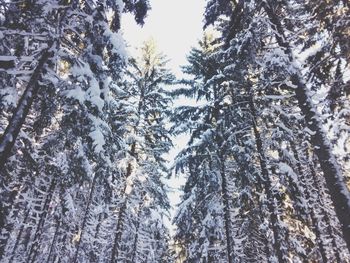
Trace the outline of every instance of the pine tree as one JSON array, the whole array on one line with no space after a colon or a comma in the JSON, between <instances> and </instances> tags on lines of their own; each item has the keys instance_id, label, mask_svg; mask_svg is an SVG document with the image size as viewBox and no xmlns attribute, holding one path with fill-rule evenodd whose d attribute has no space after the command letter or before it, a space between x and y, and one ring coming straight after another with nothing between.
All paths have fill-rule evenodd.
<instances>
[{"instance_id":1,"label":"pine tree","mask_svg":"<svg viewBox=\"0 0 350 263\"><path fill-rule=\"evenodd\" d=\"M218 62L213 55L218 48L212 35L206 34L200 44L200 49L193 48L188 58L189 66L184 67L184 72L193 76L192 80L183 82L189 85L189 88L178 89L173 95L192 97L203 103L202 107L185 106L177 108L173 117L175 134L191 131L191 138L187 147L179 154L176 166L178 171L184 171L188 177L184 190L183 202L179 208L179 212L174 221L178 227L178 232L175 237L177 242L183 246L188 262L195 262L199 261L208 262L227 260L232 263L234 257L230 209L232 205L229 196L229 187L231 183L230 175L226 167L226 147L223 126L228 125L225 122L223 112L225 95L221 93L223 86L219 86L220 78Z\"/></svg>"},{"instance_id":2,"label":"pine tree","mask_svg":"<svg viewBox=\"0 0 350 263\"><path fill-rule=\"evenodd\" d=\"M112 217L112 213L109 209L117 200L110 188L118 188L115 184L117 180L110 181L111 175L118 177L118 168L115 163L121 143L116 136L111 133L111 129L114 124L111 115L116 103L110 96L112 92L112 79L115 83L121 75L114 73L120 71L125 59L124 44L119 32L121 12L134 12L138 23L142 23L148 7L147 1L119 2L102 1L96 5L88 1L57 2L53 1L26 1L22 3L1 3L1 10L5 10L6 16L1 17L1 36L5 38L1 48L5 55L1 74L5 77L1 80L6 88L0 95L6 98L2 106L9 110L16 108L10 120L10 114L0 116L4 133L1 138L2 151L1 160L4 169L1 169L2 191L4 198L1 205L2 232L1 255L11 262L21 260L28 262L66 260L70 258L82 259L85 255L80 255L81 247L88 247L83 240L90 235L98 237L98 234L90 233L95 224L101 226L103 216L98 223L91 223L91 218L99 205L107 207L102 214ZM10 87L14 87L23 93L17 103L14 95L18 91ZM96 189L102 190L103 196L96 196ZM100 37L96 38L93 32L99 32ZM107 146L106 141L114 143Z\"/></svg>"},{"instance_id":3,"label":"pine tree","mask_svg":"<svg viewBox=\"0 0 350 263\"><path fill-rule=\"evenodd\" d=\"M150 40L141 47L140 57L131 60L123 86L128 105L128 110L126 142L124 177L124 188L121 193L121 202L118 213L117 224L114 230L114 239L110 262L123 261L130 255L137 262L145 259L140 255L146 255L150 262L160 262L167 252L167 231L163 224L163 219L169 207L162 178L166 175L167 171L163 154L170 150L171 144L169 132L166 127L166 119L169 112L168 108L171 100L166 91L166 86L174 83L174 77L166 67L166 58L158 52L154 41ZM139 246L140 238L147 247ZM156 231L149 231L156 226L160 229Z\"/></svg>"},{"instance_id":4,"label":"pine tree","mask_svg":"<svg viewBox=\"0 0 350 263\"><path fill-rule=\"evenodd\" d=\"M194 121L198 122L206 107L180 107L175 116L176 132L190 132L192 138L188 147L180 155L178 165L188 177L184 190L183 203L180 207L175 222L178 227L176 241L182 248L179 254L189 262L203 258L209 261L214 259L201 252L202 244L208 247L211 234L200 230L204 223L194 223L202 221L206 212L206 206L197 205L195 200L202 200L209 196L208 189L201 174L202 169L214 172L206 177L208 181L213 180L218 172L229 175L229 195L238 192L245 193L232 199L231 208L230 231L225 232L231 242L230 248L233 258L221 259L229 262L235 260L278 262L320 260L347 260L348 253L338 253L345 244L338 232L341 226L337 220L331 219L334 213L327 190L319 192L313 187L326 188L327 171L325 161L319 156L320 152L314 137L320 136L327 140L321 128L317 131L312 126L309 117L312 103L301 105L301 97L311 99L307 86L302 81L307 70L296 69L294 54L300 51L300 40L291 34L281 37L286 32L306 32L301 30L315 24L305 10L306 4L298 2L294 5L275 4L273 9L266 3L249 2L209 1L205 15L206 26L213 23L222 34L222 46L210 57L218 64L210 63L199 56L189 56L194 81L187 82L192 88L179 90L177 94L188 96L206 98L202 101L210 100L210 85L214 83L219 86L224 103L212 104L218 106L222 122L230 125L222 124L219 134L212 136L212 131L208 132L212 119L208 113L206 119L197 126ZM215 154L208 152L213 141L218 142L220 150L225 152L222 162L229 168L223 168L212 164L208 167L203 164ZM287 19L282 20L285 31L276 32L276 23L274 19L283 14ZM212 76L203 69L213 64ZM308 18L307 23L300 23L298 17ZM331 150L324 144L326 151L331 156ZM319 158L313 158L310 165L310 154ZM321 119L314 120L321 127ZM212 253L218 257L221 253L217 251ZM218 239L223 243L225 234ZM252 238L240 238L246 234ZM186 119L187 124L178 125ZM312 114L318 114L315 107ZM222 212L221 223L225 221ZM321 199L324 205L318 206ZM216 139L221 137L222 144ZM334 248L327 245L332 242ZM202 145L205 153L200 151ZM341 71L338 65L338 76ZM343 6L340 2L338 8Z\"/></svg>"}]
</instances>

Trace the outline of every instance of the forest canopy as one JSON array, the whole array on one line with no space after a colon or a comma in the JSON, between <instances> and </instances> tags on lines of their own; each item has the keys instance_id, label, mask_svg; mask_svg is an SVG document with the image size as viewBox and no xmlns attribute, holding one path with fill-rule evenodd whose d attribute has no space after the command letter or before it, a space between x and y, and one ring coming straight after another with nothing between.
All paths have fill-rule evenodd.
<instances>
[{"instance_id":1,"label":"forest canopy","mask_svg":"<svg viewBox=\"0 0 350 263\"><path fill-rule=\"evenodd\" d=\"M130 54L122 32L122 16L129 12L140 26L146 24L152 0L3 0L0 6L0 262L38 262L184 263L289 262L350 262L350 30L350 3L346 0L321 1L309 0L207 0L203 18L203 35L197 46L188 51L186 65L182 66L183 77L176 76L168 64L169 59L151 38L139 46L137 54ZM181 201L176 208L169 198L170 188L165 181L172 176L184 177L185 183L181 189ZM167 158L179 137L186 135L189 141L172 161ZM169 219L175 228L174 233L169 229ZM175 207L176 213L172 219L170 211Z\"/></svg>"}]
</instances>

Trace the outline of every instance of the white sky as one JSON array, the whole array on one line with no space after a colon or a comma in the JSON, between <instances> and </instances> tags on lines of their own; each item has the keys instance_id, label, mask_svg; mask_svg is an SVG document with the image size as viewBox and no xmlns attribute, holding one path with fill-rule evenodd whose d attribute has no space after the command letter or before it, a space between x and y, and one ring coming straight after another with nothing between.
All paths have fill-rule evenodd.
<instances>
[{"instance_id":1,"label":"white sky","mask_svg":"<svg viewBox=\"0 0 350 263\"><path fill-rule=\"evenodd\" d=\"M205 0L150 0L151 8L145 21L145 25L142 28L136 24L131 14L124 14L122 18L122 25L124 36L129 46L129 50L130 54L136 54L135 49L141 46L142 43L152 37L156 41L159 51L163 52L170 60L168 66L178 77L182 76L180 66L186 64L186 56L192 47L197 45L198 40L202 38L203 17ZM174 191L168 194L170 202L172 206L171 217L173 217L177 205L180 201L180 191L177 189L184 184L184 178L176 178L174 177L166 182ZM188 136L184 135L177 138L174 141L175 148L169 154L169 160L172 161L179 150L185 146ZM168 223L172 233L173 229L168 221Z\"/></svg>"},{"instance_id":2,"label":"white sky","mask_svg":"<svg viewBox=\"0 0 350 263\"><path fill-rule=\"evenodd\" d=\"M205 0L150 0L151 8L145 21L145 24L142 28L135 23L131 14L124 14L122 18L122 25L124 37L131 47L131 50L136 47L141 45L143 41L153 37L158 45L159 49L170 59L169 65L175 74L180 74L179 65L186 65L186 56L193 45L194 47L202 35L202 19L204 11Z\"/></svg>"}]
</instances>

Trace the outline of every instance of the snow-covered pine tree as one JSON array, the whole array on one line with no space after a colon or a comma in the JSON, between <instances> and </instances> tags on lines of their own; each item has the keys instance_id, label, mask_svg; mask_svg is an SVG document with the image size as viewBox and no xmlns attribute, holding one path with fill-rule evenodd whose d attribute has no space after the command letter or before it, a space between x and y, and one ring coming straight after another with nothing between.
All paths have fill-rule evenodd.
<instances>
[{"instance_id":1,"label":"snow-covered pine tree","mask_svg":"<svg viewBox=\"0 0 350 263\"><path fill-rule=\"evenodd\" d=\"M225 46L228 51L232 49L232 45L237 41L242 45L252 45L252 41L261 46L257 51L257 55L262 57L270 51L270 57L266 60L267 64L263 65L254 65L253 70L260 67L268 69L268 65L279 65L277 69L271 70L273 74L279 74L286 70L288 71L283 80L270 78L270 83L263 88L276 87L292 90L292 95L296 94L293 101L298 103L298 107L302 112L302 118L306 118L304 124L310 132L310 138L311 142L314 147L313 152L318 156L320 167L326 179L328 188L344 232L343 237L347 239L346 229L344 228L348 223L345 215L347 210L348 191L342 175L338 176L337 172L341 172L336 163L321 123L321 119L315 116L319 116L314 106L309 93L309 85L313 84L303 75L304 71L297 66L297 61L294 55L298 51L300 47L295 39L296 34L289 34L293 31L297 33L306 32L312 18L305 10L304 3L299 2L294 4L287 3L275 3L260 1L239 1L235 2L223 1L208 1L206 16L208 24L222 21L222 15L226 15L226 26L221 23L220 26L226 42ZM339 1L336 5L339 10L344 10L338 14L346 13L347 7ZM264 30L253 31L259 23L264 23L265 35L260 35ZM254 48L247 48L246 53L254 53ZM318 32L308 31L316 37L319 37ZM246 32L245 38L241 38L243 32ZM253 41L250 34L254 34L254 39ZM284 79L289 75L289 81ZM303 17L302 23L299 22L301 17ZM340 187L336 191L334 187ZM262 81L267 76L263 76ZM310 65L312 68L315 64Z\"/></svg>"},{"instance_id":2,"label":"snow-covered pine tree","mask_svg":"<svg viewBox=\"0 0 350 263\"><path fill-rule=\"evenodd\" d=\"M80 261L85 255L78 255L83 245L89 253L89 248L83 241L90 235L98 239L98 228L101 224L103 216L112 215L109 207L118 200L113 192L118 181L117 152L122 143L118 139L118 134L112 134L111 130L115 124L111 116L117 103L112 96L112 81L116 81L125 56L123 40L118 32L120 27L120 16L123 11L134 12L138 22L142 23L148 7L147 1L139 1L104 1L97 4L90 1L26 1L22 3L9 2L1 3L1 35L4 40L1 45L2 54L1 59L3 83L1 106L10 111L18 103L11 120L9 114L1 116L3 134L1 138L2 160L5 165L1 170L2 212L2 230L1 256L6 261L46 262L66 261L75 257ZM95 217L94 212L99 215L100 221L90 223L91 216ZM107 208L96 212L95 205ZM48 48L54 55L48 59ZM97 187L101 195L95 196ZM15 151L11 148L16 142ZM17 93L22 97L18 101ZM94 36L99 31L99 37ZM98 254L104 251L94 251Z\"/></svg>"},{"instance_id":3,"label":"snow-covered pine tree","mask_svg":"<svg viewBox=\"0 0 350 263\"><path fill-rule=\"evenodd\" d=\"M168 129L166 127L166 119L168 118L171 99L167 93L167 85L171 85L175 80L174 76L166 67L167 60L165 56L157 51L155 42L151 39L143 44L140 48L140 56L131 60L122 86L127 105L127 116L125 126L128 132L125 136L126 147L124 155L123 188L120 194L121 203L118 210L117 223L113 230L112 252L110 262L125 262L131 256L135 262L165 262L168 251L168 234L163 221L169 207L163 180L167 174L166 163L163 155L168 151L172 145Z\"/></svg>"},{"instance_id":4,"label":"snow-covered pine tree","mask_svg":"<svg viewBox=\"0 0 350 263\"><path fill-rule=\"evenodd\" d=\"M190 132L190 140L187 147L177 156L176 170L187 176L187 181L185 185L183 199L174 221L177 227L175 242L183 249L179 253L179 257L186 257L185 262L234 262L238 250L242 250L241 245L236 243L236 238L233 233L235 228L239 225L233 215L234 205L232 201L233 192L237 184L234 180L236 166L232 160L231 141L233 136L228 132L230 124L230 96L227 92L223 76L220 71L222 68L215 54L219 47L217 40L208 32L199 44L199 48L193 48L188 58L189 65L184 68L184 73L191 75L193 79L182 82L189 86L175 90L174 95L197 99L198 106L181 106L176 109L173 119L174 125L174 134Z\"/></svg>"},{"instance_id":5,"label":"snow-covered pine tree","mask_svg":"<svg viewBox=\"0 0 350 263\"><path fill-rule=\"evenodd\" d=\"M350 50L347 31L350 23L349 16L350 10L349 3L342 1L334 1L327 3L318 3L315 1L307 1L305 7L314 18L310 22L307 33L309 37L305 40L302 50L304 65L307 70L306 76L311 84L311 93L318 105L318 110L322 113L321 117L325 123L327 134L332 144L332 150L341 166L345 179L349 181L349 134L348 130L349 124L349 113L347 110L349 107L349 81L346 77L349 67L348 63L349 59Z\"/></svg>"},{"instance_id":6,"label":"snow-covered pine tree","mask_svg":"<svg viewBox=\"0 0 350 263\"><path fill-rule=\"evenodd\" d=\"M334 213L330 210L321 209L320 214L316 215L310 212L315 204L314 199L305 188L312 188L312 182L304 180L306 171L307 176L319 180L312 175L312 171L305 156L305 148L295 146L295 139L300 137L301 143L310 141L311 134L306 132L306 136L298 132L295 126L305 127L304 116L300 115L298 101L293 97L294 92L283 78L291 74L288 70L291 66L289 58L285 56L279 46L274 41L276 36L273 32L273 28L266 27L270 18L263 9L256 8L255 3L250 4L239 1L233 6L227 1L209 1L206 15L208 24L216 21L226 41L220 62L227 65L215 79L227 79L231 90L236 90L239 85L247 101L241 100L241 110L250 112L252 116L245 119L252 123L246 128L254 130L254 141L257 152L256 160L260 160L260 168L262 172L260 185L267 195L267 205L272 202L274 207L267 209L266 219L270 221L270 216L277 217L266 230L274 232L273 247L264 247L268 260L272 260L275 254L280 262L290 259L295 260L306 260L322 257L323 261L327 261L333 249L327 246L328 242L324 238L331 233L330 237L335 246L334 256L339 260L339 237L336 233L340 226L329 221L329 215ZM190 236L185 234L186 223L191 222L187 214L193 214L193 200L184 203L184 207L180 207L177 223L180 235L177 242L184 245L185 249L181 252L182 256L187 255L189 261L191 255L186 247L192 241L194 247L198 246L199 240L192 232ZM184 200L188 200L193 194L189 187L185 192ZM193 187L198 182L191 175L187 183ZM325 219L331 230L327 230L319 225ZM316 193L317 198L328 199L324 192ZM183 94L193 95L193 90L183 90ZM227 20L220 15L232 14ZM194 253L200 253L197 248L193 249ZM185 131L187 127L183 126L179 128ZM290 11L291 18L296 14ZM259 200L260 206L265 203ZM343 259L348 257L345 252ZM207 97L209 92L203 92ZM300 156L303 160L301 166ZM312 234L310 228L315 232ZM194 163L194 159L189 162Z\"/></svg>"},{"instance_id":7,"label":"snow-covered pine tree","mask_svg":"<svg viewBox=\"0 0 350 263\"><path fill-rule=\"evenodd\" d=\"M0 227L2 233L0 255L2 257L11 233L17 218L22 224L16 238L16 244L12 251L17 249L24 225L29 225L28 221L33 215L29 205L36 203L36 210L40 209L40 201L46 199L35 187L36 182L40 192L45 187L45 183L50 185L50 176L39 177L45 169L45 161L43 156L38 155L38 148L34 144L37 139L35 136L42 134L42 129L38 123L45 124L51 117L47 106L45 112L42 101L48 96L53 94L53 84L40 76L43 71L44 65L48 65L49 53L48 48L53 46L49 32L57 33L56 27L59 22L58 15L62 10L55 10L56 14L43 21L45 16L43 8L44 4L40 2L32 3L27 1L23 4L11 2L1 4L5 14L2 18L1 24L2 44L2 60L13 62L13 66L3 68L1 74L3 74L1 91L4 96L2 101L5 111L1 117L3 121L1 128L4 133L1 138L1 191L2 199L1 203L2 209L0 213L3 221ZM12 147L16 142L18 147L15 155L8 159ZM33 101L38 106L30 111ZM42 100L38 99L37 93L44 96ZM27 126L19 132L24 122ZM15 141L19 133L20 140ZM8 160L7 167L3 164ZM13 109L13 116L9 115ZM24 215L23 222L20 216ZM16 219L10 222L10 218ZM7 141L6 137L12 139ZM51 105L51 109L56 106Z\"/></svg>"},{"instance_id":8,"label":"snow-covered pine tree","mask_svg":"<svg viewBox=\"0 0 350 263\"><path fill-rule=\"evenodd\" d=\"M349 224L350 210L350 194L342 171L332 151L331 146L323 127L322 126L322 122L312 101L307 83L309 84L302 75L302 70L295 65L296 63L292 49L293 47L290 42L288 42L285 26L282 22L280 10L284 5L274 4L270 2L266 2L263 7L269 20L273 26L274 36L279 46L284 49L284 52L288 59L291 71L290 78L291 84L295 91L295 95L301 110L305 118L305 122L311 131L311 141L314 147L314 151L317 156L328 187L329 191L336 213L341 225L344 239L346 241L349 251L350 249L350 230L348 226Z\"/></svg>"}]
</instances>

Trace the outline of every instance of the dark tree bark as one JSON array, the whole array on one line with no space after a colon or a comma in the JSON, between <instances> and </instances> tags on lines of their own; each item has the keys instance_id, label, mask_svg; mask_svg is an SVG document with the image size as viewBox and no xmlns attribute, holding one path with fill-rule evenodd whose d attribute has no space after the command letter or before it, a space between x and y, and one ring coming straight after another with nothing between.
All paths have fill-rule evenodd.
<instances>
[{"instance_id":1,"label":"dark tree bark","mask_svg":"<svg viewBox=\"0 0 350 263\"><path fill-rule=\"evenodd\" d=\"M94 240L96 240L93 243L93 249L90 253L90 262L97 262L98 260L98 244L99 246L97 239L99 235L101 227L103 222L102 222L105 217L105 215L104 213L100 213L98 217L98 223L95 230Z\"/></svg>"},{"instance_id":2,"label":"dark tree bark","mask_svg":"<svg viewBox=\"0 0 350 263\"><path fill-rule=\"evenodd\" d=\"M137 254L137 246L139 234L140 220L140 215L142 212L142 207L144 196L144 194L143 194L139 203L139 207L137 215L137 220L135 230L135 236L133 244L133 248L132 253L131 262L136 262L135 259L135 258Z\"/></svg>"},{"instance_id":3,"label":"dark tree bark","mask_svg":"<svg viewBox=\"0 0 350 263\"><path fill-rule=\"evenodd\" d=\"M52 57L54 53L51 49L53 42L48 45L48 48L44 50L40 59L39 58L38 64L35 69L21 98L5 131L0 140L0 170L2 170L6 161L10 154L19 133L22 126L25 121L31 107L33 100L36 96L38 92L40 86L38 82L43 71L44 67L48 60Z\"/></svg>"},{"instance_id":4,"label":"dark tree bark","mask_svg":"<svg viewBox=\"0 0 350 263\"><path fill-rule=\"evenodd\" d=\"M341 262L341 260L338 245L336 239L335 233L334 233L329 214L324 207L323 204L324 203L322 194L320 192L316 193L317 197L316 203L317 201L318 203L320 208L321 214L327 226L327 233L331 238L332 242L332 246L336 260L336 262ZM309 163L309 167L311 175L312 182L316 187L316 189L322 189L321 183L318 177L314 167L312 163ZM306 151L306 155L309 160L309 155Z\"/></svg>"},{"instance_id":5,"label":"dark tree bark","mask_svg":"<svg viewBox=\"0 0 350 263\"><path fill-rule=\"evenodd\" d=\"M8 262L11 263L13 262L17 248L20 242L22 234L24 230L25 225L27 224L27 220L29 216L30 212L30 209L28 209L24 217L23 222L19 231L17 235L15 243L11 253L11 256Z\"/></svg>"}]
</instances>

